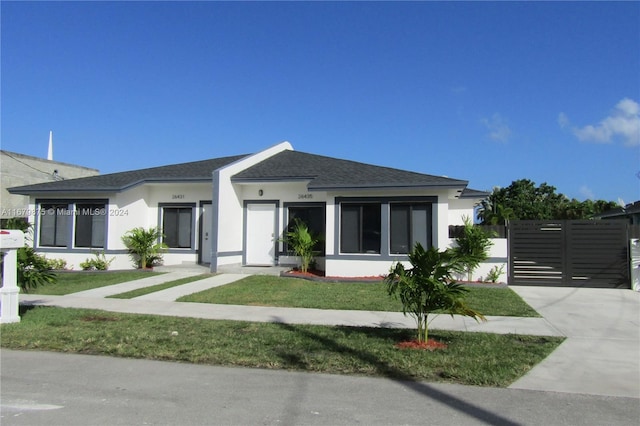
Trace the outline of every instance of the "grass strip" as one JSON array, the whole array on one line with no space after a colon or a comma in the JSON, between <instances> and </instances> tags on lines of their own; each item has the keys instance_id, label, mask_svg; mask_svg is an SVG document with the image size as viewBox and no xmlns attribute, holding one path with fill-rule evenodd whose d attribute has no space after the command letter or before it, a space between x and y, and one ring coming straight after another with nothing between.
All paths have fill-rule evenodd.
<instances>
[{"instance_id":1,"label":"grass strip","mask_svg":"<svg viewBox=\"0 0 640 426\"><path fill-rule=\"evenodd\" d=\"M130 271L111 271L89 272L78 271L68 272L57 272L57 282L52 284L43 285L35 289L32 293L46 295L64 295L87 290L134 280L151 277L163 273L138 270Z\"/></svg>"},{"instance_id":2,"label":"grass strip","mask_svg":"<svg viewBox=\"0 0 640 426\"><path fill-rule=\"evenodd\" d=\"M155 285L137 289L130 291L114 295L106 296L109 298L130 299L169 288L196 281L213 276L215 274L202 274L196 276L188 277Z\"/></svg>"},{"instance_id":3,"label":"grass strip","mask_svg":"<svg viewBox=\"0 0 640 426\"><path fill-rule=\"evenodd\" d=\"M524 374L549 354L562 342L563 338L496 334L431 331L430 337L447 344L448 349L432 351L397 349L395 343L413 338L414 330L277 324L212 320L114 313L95 310L46 307L34 307L23 312L21 322L1 325L2 337L0 345L4 348L20 350L44 350L221 365L388 377L397 379L448 382L469 385L506 387Z\"/></svg>"},{"instance_id":4,"label":"grass strip","mask_svg":"<svg viewBox=\"0 0 640 426\"><path fill-rule=\"evenodd\" d=\"M402 311L402 304L388 295L384 283L380 282L366 283L350 282L346 283L316 282L293 278L287 278L263 275L254 275L236 282L182 297L177 301L188 302L264 306L349 310L385 311L398 312ZM509 288L468 287L469 292L465 298L469 306L480 311L485 315L531 317L539 317L538 313Z\"/></svg>"}]
</instances>

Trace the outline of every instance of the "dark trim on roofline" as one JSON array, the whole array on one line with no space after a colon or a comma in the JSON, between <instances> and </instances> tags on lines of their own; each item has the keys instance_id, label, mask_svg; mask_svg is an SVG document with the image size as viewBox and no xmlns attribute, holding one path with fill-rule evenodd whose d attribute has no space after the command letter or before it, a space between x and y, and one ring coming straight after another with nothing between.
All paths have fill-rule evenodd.
<instances>
[{"instance_id":1,"label":"dark trim on roofline","mask_svg":"<svg viewBox=\"0 0 640 426\"><path fill-rule=\"evenodd\" d=\"M290 177L282 178L284 177L264 178L239 178L231 177L231 183L243 184L244 183L253 183L257 184L262 183L271 183L278 182L276 183L291 182L296 182L312 180L316 178L316 176L310 176L308 177Z\"/></svg>"},{"instance_id":2,"label":"dark trim on roofline","mask_svg":"<svg viewBox=\"0 0 640 426\"><path fill-rule=\"evenodd\" d=\"M316 186L308 185L308 191L321 191L342 190L346 191L369 190L383 189L388 190L422 189L455 189L467 184L455 185L449 184L434 184L398 185L394 184L384 185L362 185L358 186L350 185L342 185L344 186L337 185L329 186L331 185Z\"/></svg>"},{"instance_id":3,"label":"dark trim on roofline","mask_svg":"<svg viewBox=\"0 0 640 426\"><path fill-rule=\"evenodd\" d=\"M51 193L89 192L104 193L117 193L131 189L134 187L150 183L206 183L210 182L210 178L180 178L168 179L164 178L160 179L155 179L151 178L137 181L123 186L115 187L92 188L90 187L79 188L55 189L39 189L16 191L12 188L7 189L10 194L27 195ZM21 187L16 187L14 188L18 189Z\"/></svg>"}]
</instances>

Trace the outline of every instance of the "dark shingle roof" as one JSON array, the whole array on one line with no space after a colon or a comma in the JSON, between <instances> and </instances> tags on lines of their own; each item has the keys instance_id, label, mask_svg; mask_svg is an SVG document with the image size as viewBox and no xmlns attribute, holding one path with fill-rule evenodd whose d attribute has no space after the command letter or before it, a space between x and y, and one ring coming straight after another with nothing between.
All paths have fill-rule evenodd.
<instances>
[{"instance_id":1,"label":"dark shingle roof","mask_svg":"<svg viewBox=\"0 0 640 426\"><path fill-rule=\"evenodd\" d=\"M475 189L465 188L462 192L460 196L460 198L475 198L473 199L481 198L485 198L489 196L490 194L489 192L476 190Z\"/></svg>"},{"instance_id":2,"label":"dark shingle roof","mask_svg":"<svg viewBox=\"0 0 640 426\"><path fill-rule=\"evenodd\" d=\"M245 157L245 155L234 156L198 161L144 169L66 180L9 188L10 193L29 195L33 193L76 191L101 192L118 192L139 184L147 182L201 181L210 181L214 170L232 163Z\"/></svg>"},{"instance_id":3,"label":"dark shingle roof","mask_svg":"<svg viewBox=\"0 0 640 426\"><path fill-rule=\"evenodd\" d=\"M308 190L399 188L463 188L462 197L478 198L488 195L483 192L467 189L467 181L407 171L295 151L285 150L233 176L231 181L239 183L250 182L308 180ZM31 194L61 192L118 192L143 183L154 182L185 182L210 181L213 171L246 157L246 155L234 156L137 170L10 188L8 192L27 195Z\"/></svg>"},{"instance_id":4,"label":"dark shingle roof","mask_svg":"<svg viewBox=\"0 0 640 426\"><path fill-rule=\"evenodd\" d=\"M466 186L467 181L406 171L317 155L296 151L285 150L231 177L233 182L253 182L291 180L312 180L308 185L309 190L346 189L439 187L446 188Z\"/></svg>"}]
</instances>

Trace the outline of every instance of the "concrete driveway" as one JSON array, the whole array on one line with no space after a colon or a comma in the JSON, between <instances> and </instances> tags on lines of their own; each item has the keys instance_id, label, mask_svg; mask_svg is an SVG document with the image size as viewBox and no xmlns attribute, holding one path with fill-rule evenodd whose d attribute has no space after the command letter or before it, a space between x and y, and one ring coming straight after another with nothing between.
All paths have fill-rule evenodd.
<instances>
[{"instance_id":1,"label":"concrete driveway","mask_svg":"<svg viewBox=\"0 0 640 426\"><path fill-rule=\"evenodd\" d=\"M513 290L542 315L560 333L568 338L551 355L535 367L526 375L511 385L509 388L551 391L640 398L640 293L629 290L610 289L529 287L511 286Z\"/></svg>"}]
</instances>

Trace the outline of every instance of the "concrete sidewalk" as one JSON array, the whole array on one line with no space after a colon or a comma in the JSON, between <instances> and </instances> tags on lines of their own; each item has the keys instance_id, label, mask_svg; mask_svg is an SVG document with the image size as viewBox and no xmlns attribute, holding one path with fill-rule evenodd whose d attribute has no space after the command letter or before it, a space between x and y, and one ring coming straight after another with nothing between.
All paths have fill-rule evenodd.
<instances>
[{"instance_id":1,"label":"concrete sidewalk","mask_svg":"<svg viewBox=\"0 0 640 426\"><path fill-rule=\"evenodd\" d=\"M34 305L97 309L123 313L134 313L222 320L234 320L258 322L274 322L292 324L336 325L349 326L396 328L415 328L415 321L399 312L334 310L316 309L229 305L219 304L176 302L141 297L133 299L115 299L76 297L72 295L63 296L21 295L21 302ZM488 316L487 322L478 323L472 319L458 316L438 315L431 324L431 328L456 331L485 332L503 334L525 334L545 336L561 336L559 332L543 318L531 318Z\"/></svg>"},{"instance_id":2,"label":"concrete sidewalk","mask_svg":"<svg viewBox=\"0 0 640 426\"><path fill-rule=\"evenodd\" d=\"M478 323L467 317L440 315L433 320L431 327L437 329L478 332L523 334L547 336L566 336L567 340L545 360L513 384L511 388L640 398L640 294L629 290L531 287L510 287L541 314L543 318L499 317L487 317L488 322ZM413 319L396 312L354 311L224 305L174 302L181 296L229 283L247 276L244 272L218 275L133 299L108 299L103 296L129 291L131 286L150 285L152 277L141 280L64 296L20 295L21 303L35 305L98 309L115 312L185 317L299 324L314 324L398 328L415 328ZM167 282L188 271L174 271L160 276Z\"/></svg>"}]
</instances>

